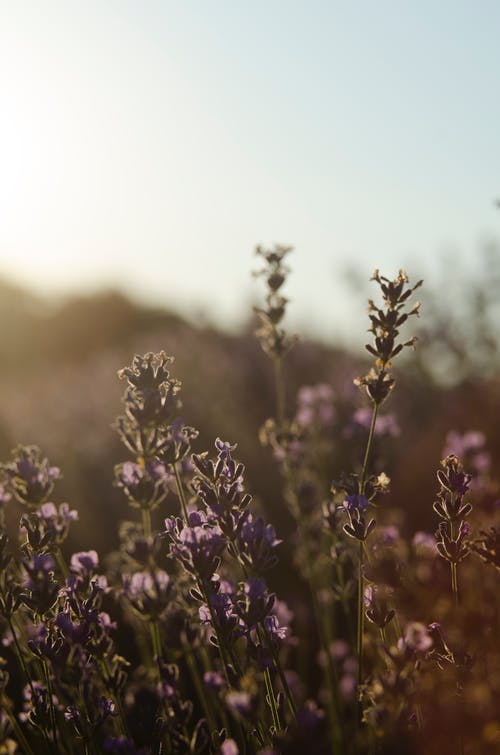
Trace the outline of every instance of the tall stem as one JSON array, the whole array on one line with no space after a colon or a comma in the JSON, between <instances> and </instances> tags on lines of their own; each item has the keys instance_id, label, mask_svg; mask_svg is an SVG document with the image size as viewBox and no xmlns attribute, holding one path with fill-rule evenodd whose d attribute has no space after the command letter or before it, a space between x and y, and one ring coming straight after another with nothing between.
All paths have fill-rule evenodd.
<instances>
[{"instance_id":1,"label":"tall stem","mask_svg":"<svg viewBox=\"0 0 500 755\"><path fill-rule=\"evenodd\" d=\"M357 691L358 703L360 696L360 690L363 679L363 645L364 623L364 615L363 606L364 588L363 565L364 550L362 540L359 543L358 568L358 588L357 641L358 674L357 683Z\"/></svg>"},{"instance_id":2,"label":"tall stem","mask_svg":"<svg viewBox=\"0 0 500 755\"><path fill-rule=\"evenodd\" d=\"M179 498L180 499L185 522L188 523L188 514L187 503L184 490L180 476L177 462L173 466L176 480L176 484Z\"/></svg>"},{"instance_id":3,"label":"tall stem","mask_svg":"<svg viewBox=\"0 0 500 755\"><path fill-rule=\"evenodd\" d=\"M9 627L11 631L16 649L16 653L21 666L31 691L33 704L36 705L36 695L32 679L27 667L19 642L12 619L10 617L7 619Z\"/></svg>"},{"instance_id":4,"label":"tall stem","mask_svg":"<svg viewBox=\"0 0 500 755\"><path fill-rule=\"evenodd\" d=\"M145 538L151 537L151 517L150 510L146 508L142 508L142 519L143 531Z\"/></svg>"},{"instance_id":5,"label":"tall stem","mask_svg":"<svg viewBox=\"0 0 500 755\"><path fill-rule=\"evenodd\" d=\"M228 669L230 664L229 664L225 646L222 642L222 640L214 613L212 610L207 592L201 579L197 579L198 588L209 610L211 618L211 622L215 632L220 658L221 656L223 670L226 682L229 688L232 686L229 677Z\"/></svg>"},{"instance_id":6,"label":"tall stem","mask_svg":"<svg viewBox=\"0 0 500 755\"><path fill-rule=\"evenodd\" d=\"M11 616L7 620L14 642L18 659L31 691L31 700L34 707L36 708L37 702L37 697L31 676L30 674L24 658L15 629ZM43 735L45 747L51 752L51 744L49 735L45 726L40 728Z\"/></svg>"},{"instance_id":7,"label":"tall stem","mask_svg":"<svg viewBox=\"0 0 500 755\"><path fill-rule=\"evenodd\" d=\"M454 598L455 606L459 606L458 576L457 578L457 564L452 561L450 565L451 569L452 592Z\"/></svg>"},{"instance_id":8,"label":"tall stem","mask_svg":"<svg viewBox=\"0 0 500 755\"><path fill-rule=\"evenodd\" d=\"M455 607L458 608L459 604L458 576L457 573L457 563L453 561L454 562L450 562L451 574L451 579L452 591L454 602ZM464 755L464 743L462 731L458 730L458 749L459 755ZM453 531L453 523L451 523L451 533L452 537L454 536Z\"/></svg>"},{"instance_id":9,"label":"tall stem","mask_svg":"<svg viewBox=\"0 0 500 755\"><path fill-rule=\"evenodd\" d=\"M281 430L283 426L285 418L285 397L283 373L283 361L282 357L277 357L274 362L275 368L275 382L276 398L277 416L278 430Z\"/></svg>"},{"instance_id":10,"label":"tall stem","mask_svg":"<svg viewBox=\"0 0 500 755\"><path fill-rule=\"evenodd\" d=\"M162 659L162 653L161 640L158 623L156 619L150 619L150 628L151 638L153 649L153 653L158 659Z\"/></svg>"},{"instance_id":11,"label":"tall stem","mask_svg":"<svg viewBox=\"0 0 500 755\"><path fill-rule=\"evenodd\" d=\"M280 678L287 701L294 719L296 719L297 714L297 710L295 702L287 681L277 652L273 645L272 640L264 624L261 624L262 627L266 636L269 648L271 652L276 670Z\"/></svg>"},{"instance_id":12,"label":"tall stem","mask_svg":"<svg viewBox=\"0 0 500 755\"><path fill-rule=\"evenodd\" d=\"M35 755L33 750L27 740L17 720L16 715L12 711L9 704L6 704L4 700L1 700L2 706L5 711L19 744L23 748L22 752L26 755Z\"/></svg>"},{"instance_id":13,"label":"tall stem","mask_svg":"<svg viewBox=\"0 0 500 755\"><path fill-rule=\"evenodd\" d=\"M363 462L360 486L360 493L363 494L365 486L368 469L369 460L372 449L374 435L379 406L376 402L373 409L370 428Z\"/></svg>"},{"instance_id":14,"label":"tall stem","mask_svg":"<svg viewBox=\"0 0 500 755\"><path fill-rule=\"evenodd\" d=\"M357 633L357 652L358 666L357 689L357 698L360 711L361 713L360 696L360 692L363 679L363 645L364 623L363 596L364 598L364 577L363 573L364 561L364 542L360 540L359 544L358 567ZM372 449L375 430L379 406L378 402L374 404L369 433L363 461L359 490L362 496L364 493L370 457Z\"/></svg>"},{"instance_id":15,"label":"tall stem","mask_svg":"<svg viewBox=\"0 0 500 755\"><path fill-rule=\"evenodd\" d=\"M308 574L308 584L311 594L315 620L322 652L325 658L325 663L323 667L323 674L327 689L327 713L332 734L331 743L332 755L339 755L345 751L344 734L340 722L340 715L338 695L338 681L336 669L332 659L331 649L333 638L330 616L330 612L322 610L318 603L317 590L313 580L313 576Z\"/></svg>"},{"instance_id":16,"label":"tall stem","mask_svg":"<svg viewBox=\"0 0 500 755\"><path fill-rule=\"evenodd\" d=\"M53 689L47 662L43 659L42 664L43 670L47 687L49 703L50 717L51 722L53 743L55 748L57 749L57 726L55 708L53 698Z\"/></svg>"},{"instance_id":17,"label":"tall stem","mask_svg":"<svg viewBox=\"0 0 500 755\"><path fill-rule=\"evenodd\" d=\"M120 694L120 690L115 688L111 683L112 677L106 658L105 654L101 660L102 668L104 673L103 675L109 690L112 695L117 707L119 724L121 729L120 733L130 737L130 734L127 723Z\"/></svg>"},{"instance_id":18,"label":"tall stem","mask_svg":"<svg viewBox=\"0 0 500 755\"><path fill-rule=\"evenodd\" d=\"M273 687L270 675L269 668L265 667L264 676L266 688L267 696L269 704L271 711L273 722L274 727L277 734L281 731L281 725L275 699Z\"/></svg>"},{"instance_id":19,"label":"tall stem","mask_svg":"<svg viewBox=\"0 0 500 755\"><path fill-rule=\"evenodd\" d=\"M184 633L182 634L182 643L189 670L196 690L197 696L202 706L211 732L217 730L217 722L213 712L211 702L209 697L204 689L196 659L193 650Z\"/></svg>"}]
</instances>

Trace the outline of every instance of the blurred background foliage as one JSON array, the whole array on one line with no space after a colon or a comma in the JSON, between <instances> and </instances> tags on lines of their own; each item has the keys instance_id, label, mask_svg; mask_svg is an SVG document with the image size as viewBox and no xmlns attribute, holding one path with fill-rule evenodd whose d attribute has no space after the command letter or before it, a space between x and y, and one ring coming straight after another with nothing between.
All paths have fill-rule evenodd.
<instances>
[{"instance_id":1,"label":"blurred background foliage","mask_svg":"<svg viewBox=\"0 0 500 755\"><path fill-rule=\"evenodd\" d=\"M195 450L212 449L216 436L238 443L237 455L247 466L248 487L282 538L292 527L282 497L279 473L268 450L259 445L258 430L274 411L274 378L272 368L254 336L255 322L252 313L240 334L221 332L203 322L194 326L166 309L153 309L134 303L116 290L56 303L41 299L4 281L0 286L0 362L0 457L5 461L16 444L37 444L65 476L58 493L80 511L80 525L73 530L79 549L95 548L104 553L115 547L118 522L131 516L121 492L113 487L113 466L125 458L112 423L121 410L122 387L116 371L130 362L133 354L164 350L175 357L172 373L182 381L183 419L200 430ZM397 386L387 408L396 415L401 431L398 437L380 440L381 463L392 479L392 491L383 509L403 511L402 530L407 535L418 529L434 530L436 524L432 508L436 486L435 474L448 431L482 430L494 465L500 457L500 327L500 246L491 242L479 255L474 270L461 270L452 259L443 259L439 277L426 281L420 292L422 315L417 324L419 341L416 352L409 352L396 368ZM353 336L353 347L300 339L287 358L287 412L293 415L298 388L323 382L332 386L336 400L336 419L331 432L344 440L350 415L364 404L352 381L369 363ZM331 458L330 480L356 465L362 443L337 442L335 458ZM353 297L359 299L360 311L374 292L364 275L350 275Z\"/></svg>"}]
</instances>

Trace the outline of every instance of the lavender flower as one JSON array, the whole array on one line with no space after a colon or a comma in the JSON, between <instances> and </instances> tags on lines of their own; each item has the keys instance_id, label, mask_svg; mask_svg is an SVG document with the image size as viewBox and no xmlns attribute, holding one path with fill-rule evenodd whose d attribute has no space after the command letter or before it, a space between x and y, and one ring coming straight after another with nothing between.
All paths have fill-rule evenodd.
<instances>
[{"instance_id":1,"label":"lavender flower","mask_svg":"<svg viewBox=\"0 0 500 755\"><path fill-rule=\"evenodd\" d=\"M274 644L278 644L287 638L289 631L288 626L281 626L279 617L275 614L271 614L266 616L263 623L266 630L267 636Z\"/></svg>"},{"instance_id":2,"label":"lavender flower","mask_svg":"<svg viewBox=\"0 0 500 755\"><path fill-rule=\"evenodd\" d=\"M423 624L419 622L411 622L405 627L404 636L397 642L400 648L406 648L416 655L422 655L428 652L433 645L433 640L429 633L428 628Z\"/></svg>"},{"instance_id":3,"label":"lavender flower","mask_svg":"<svg viewBox=\"0 0 500 755\"><path fill-rule=\"evenodd\" d=\"M177 396L180 389L180 383L170 378L170 374L167 366L174 360L163 352L156 354L150 352L142 356L135 356L130 367L123 368L119 373L120 378L127 378L128 388L126 395L126 408L128 416L134 419L138 425L146 427L156 427L169 424L173 419L180 405Z\"/></svg>"},{"instance_id":4,"label":"lavender flower","mask_svg":"<svg viewBox=\"0 0 500 755\"><path fill-rule=\"evenodd\" d=\"M184 425L177 413L181 405L178 395L181 383L171 377L167 366L174 360L163 352L156 354L149 352L143 356L135 356L130 367L126 367L119 372L119 377L127 379L127 388L124 395L125 415L117 419L116 427L124 443L138 459L151 460L160 460L164 463L172 465L186 457L190 451L190 441L197 436L197 431ZM126 487L122 473L118 467L118 480Z\"/></svg>"},{"instance_id":5,"label":"lavender flower","mask_svg":"<svg viewBox=\"0 0 500 755\"><path fill-rule=\"evenodd\" d=\"M123 489L133 507L152 509L156 508L166 497L169 491L169 485L173 478L166 468L165 464L153 458L142 465L129 461L115 467L115 484Z\"/></svg>"},{"instance_id":6,"label":"lavender flower","mask_svg":"<svg viewBox=\"0 0 500 755\"><path fill-rule=\"evenodd\" d=\"M40 449L36 446L18 446L14 451L14 461L4 465L4 469L10 482L10 486L16 497L21 503L34 508L47 501L52 492L56 480L60 479L61 475L59 468L51 466L46 458L42 457Z\"/></svg>"},{"instance_id":7,"label":"lavender flower","mask_svg":"<svg viewBox=\"0 0 500 755\"><path fill-rule=\"evenodd\" d=\"M173 584L169 576L165 571L158 569L153 572L142 571L123 575L123 596L128 602L142 617L154 620L159 619L164 613L172 601L173 593Z\"/></svg>"},{"instance_id":8,"label":"lavender flower","mask_svg":"<svg viewBox=\"0 0 500 755\"><path fill-rule=\"evenodd\" d=\"M226 537L232 540L237 536L248 516L247 508L251 500L251 496L244 491L244 465L235 461L232 454L236 446L217 438L215 444L218 453L216 459L212 460L208 459L207 454L193 455L193 462L198 473L193 480L193 486L198 498L206 509L207 516L216 522Z\"/></svg>"},{"instance_id":9,"label":"lavender flower","mask_svg":"<svg viewBox=\"0 0 500 755\"><path fill-rule=\"evenodd\" d=\"M233 739L226 739L222 744L220 750L221 755L239 755L239 750L236 741Z\"/></svg>"},{"instance_id":10,"label":"lavender flower","mask_svg":"<svg viewBox=\"0 0 500 755\"><path fill-rule=\"evenodd\" d=\"M355 380L355 384L365 389L372 403L378 407L386 400L395 383L390 371L392 361L406 346L414 346L416 338L398 344L399 328L413 315L418 315L419 303L415 304L409 312L403 312L408 300L413 292L421 285L422 280L412 287L407 289L408 277L404 271L400 270L397 278L392 281L382 275L376 270L372 278L379 284L383 296L385 308L377 307L371 299L369 303L369 315L371 323L370 331L373 335L373 345L367 343L366 348L375 358L375 364L366 375Z\"/></svg>"},{"instance_id":11,"label":"lavender flower","mask_svg":"<svg viewBox=\"0 0 500 755\"><path fill-rule=\"evenodd\" d=\"M225 699L229 709L242 718L246 718L251 716L253 712L253 702L249 692L233 690L227 694Z\"/></svg>"},{"instance_id":12,"label":"lavender flower","mask_svg":"<svg viewBox=\"0 0 500 755\"><path fill-rule=\"evenodd\" d=\"M278 327L285 314L287 299L279 293L286 279L288 269L283 261L293 248L276 244L272 250L266 250L259 245L256 249L256 254L264 259L265 265L263 269L259 271L254 275L265 277L268 289L265 309L254 308L261 321L261 327L255 332L265 353L277 360L281 360L288 352L293 344L294 340L289 338L284 331Z\"/></svg>"},{"instance_id":13,"label":"lavender flower","mask_svg":"<svg viewBox=\"0 0 500 755\"><path fill-rule=\"evenodd\" d=\"M413 537L412 544L415 551L418 556L429 557L434 557L437 553L436 542L434 537L429 533L418 531Z\"/></svg>"},{"instance_id":14,"label":"lavender flower","mask_svg":"<svg viewBox=\"0 0 500 755\"><path fill-rule=\"evenodd\" d=\"M457 564L469 554L470 550L469 544L470 526L464 521L460 522L457 533L453 533L450 522L444 521L439 524L438 532L436 532L437 546L438 553L451 564Z\"/></svg>"},{"instance_id":15,"label":"lavender flower","mask_svg":"<svg viewBox=\"0 0 500 755\"><path fill-rule=\"evenodd\" d=\"M53 606L57 599L59 591L59 585L54 578L54 572L55 564L54 560L50 554L40 554L34 553L32 557L23 561L23 566L26 573L23 579L23 587L30 592L22 594L22 602L26 605L43 615Z\"/></svg>"},{"instance_id":16,"label":"lavender flower","mask_svg":"<svg viewBox=\"0 0 500 755\"><path fill-rule=\"evenodd\" d=\"M46 727L46 723L50 720L50 708L52 704L56 709L59 705L58 698L54 695L50 695L46 685L35 680L24 687L23 694L24 701L22 710L19 714L19 720L22 722L27 722L33 726L42 730Z\"/></svg>"},{"instance_id":17,"label":"lavender flower","mask_svg":"<svg viewBox=\"0 0 500 755\"><path fill-rule=\"evenodd\" d=\"M224 677L220 672L212 671L208 671L204 673L203 678L204 684L210 689L215 692L219 692L224 688L226 683Z\"/></svg>"},{"instance_id":18,"label":"lavender flower","mask_svg":"<svg viewBox=\"0 0 500 755\"><path fill-rule=\"evenodd\" d=\"M297 398L297 409L295 417L296 422L303 428L308 428L315 425L322 426L329 426L333 424L336 414L333 404L334 395L333 390L328 384L322 383L314 386L304 386L299 390Z\"/></svg>"},{"instance_id":19,"label":"lavender flower","mask_svg":"<svg viewBox=\"0 0 500 755\"><path fill-rule=\"evenodd\" d=\"M354 495L349 495L345 497L344 503L344 507L346 511L350 514L357 512L360 514L364 514L368 510L369 506L369 502L365 495L358 494Z\"/></svg>"},{"instance_id":20,"label":"lavender flower","mask_svg":"<svg viewBox=\"0 0 500 755\"><path fill-rule=\"evenodd\" d=\"M98 613L97 609L87 613L87 616L79 618L73 615L68 605L65 610L58 613L55 620L55 624L59 629L64 640L70 645L85 645L91 640L93 626L98 622Z\"/></svg>"},{"instance_id":21,"label":"lavender flower","mask_svg":"<svg viewBox=\"0 0 500 755\"><path fill-rule=\"evenodd\" d=\"M71 556L70 565L71 570L75 573L88 578L93 574L99 563L98 553L94 550L89 551L83 551L76 553Z\"/></svg>"},{"instance_id":22,"label":"lavender flower","mask_svg":"<svg viewBox=\"0 0 500 755\"><path fill-rule=\"evenodd\" d=\"M276 595L268 593L267 587L263 579L255 579L251 578L242 583L237 602L237 610L245 625L248 631L253 629L268 617L273 607Z\"/></svg>"},{"instance_id":23,"label":"lavender flower","mask_svg":"<svg viewBox=\"0 0 500 755\"><path fill-rule=\"evenodd\" d=\"M226 541L220 529L217 525L212 526L196 524L192 526L182 526L181 521L172 517L165 520L166 531L162 534L170 539L169 555L173 558L179 560L187 571L194 576L199 578L203 581L210 581L218 568L221 556L226 546ZM200 521L197 513L190 515L190 521Z\"/></svg>"},{"instance_id":24,"label":"lavender flower","mask_svg":"<svg viewBox=\"0 0 500 755\"><path fill-rule=\"evenodd\" d=\"M370 621L382 630L391 622L395 615L395 610L389 607L390 603L393 598L393 591L386 586L378 585L369 585L365 587L364 596L364 603L366 607L365 614Z\"/></svg>"},{"instance_id":25,"label":"lavender flower","mask_svg":"<svg viewBox=\"0 0 500 755\"><path fill-rule=\"evenodd\" d=\"M71 510L68 503L61 503L58 508L53 502L44 502L37 511L37 515L43 522L45 526L45 530L54 545L59 546L65 541L68 535L71 523L78 520L78 512L74 509Z\"/></svg>"},{"instance_id":26,"label":"lavender flower","mask_svg":"<svg viewBox=\"0 0 500 755\"><path fill-rule=\"evenodd\" d=\"M443 453L444 457L454 455L464 460L473 473L472 485L477 487L477 481L488 473L491 462L491 455L485 450L486 438L483 432L475 431L469 431L462 434L455 431L451 431L446 435L445 446Z\"/></svg>"},{"instance_id":27,"label":"lavender flower","mask_svg":"<svg viewBox=\"0 0 500 755\"><path fill-rule=\"evenodd\" d=\"M374 431L377 436L383 436L398 437L402 433L395 414L378 414ZM356 410L353 415L352 420L353 425L352 430L357 428L369 431L372 418L372 410L368 407L364 407Z\"/></svg>"},{"instance_id":28,"label":"lavender flower","mask_svg":"<svg viewBox=\"0 0 500 755\"><path fill-rule=\"evenodd\" d=\"M11 500L12 496L5 485L4 484L0 484L0 510L4 508L7 503Z\"/></svg>"},{"instance_id":29,"label":"lavender flower","mask_svg":"<svg viewBox=\"0 0 500 755\"><path fill-rule=\"evenodd\" d=\"M366 496L361 494L353 494L345 497L343 506L348 515L349 521L343 527L344 532L354 539L364 542L376 526L376 519L366 520L366 513L369 507L369 502Z\"/></svg>"}]
</instances>

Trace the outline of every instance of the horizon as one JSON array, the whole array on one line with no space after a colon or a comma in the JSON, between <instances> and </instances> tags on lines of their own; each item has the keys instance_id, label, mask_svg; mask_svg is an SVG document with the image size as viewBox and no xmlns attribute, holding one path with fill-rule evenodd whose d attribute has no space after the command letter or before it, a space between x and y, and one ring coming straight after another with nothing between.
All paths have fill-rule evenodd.
<instances>
[{"instance_id":1,"label":"horizon","mask_svg":"<svg viewBox=\"0 0 500 755\"><path fill-rule=\"evenodd\" d=\"M500 111L495 95L500 6L488 1L479 10L469 2L412 5L395 1L347 7L339 3L288 3L286 16L277 5L221 2L209 8L202 2L99 2L91 1L85 7L56 2L4 5L0 33L4 118L0 126L0 230L0 273L47 295L64 296L112 287L125 291L132 299L165 306L190 318L202 310L217 327L237 328L261 293L249 276L256 263L251 251L258 244L289 243L295 247L288 289L291 319L324 340L333 329L348 338L359 307L345 281L348 268L367 280L377 266L390 278L403 266L412 278L434 276L443 255L454 254L466 274L475 267L479 247L498 235L498 154L496 128Z\"/></svg>"}]
</instances>

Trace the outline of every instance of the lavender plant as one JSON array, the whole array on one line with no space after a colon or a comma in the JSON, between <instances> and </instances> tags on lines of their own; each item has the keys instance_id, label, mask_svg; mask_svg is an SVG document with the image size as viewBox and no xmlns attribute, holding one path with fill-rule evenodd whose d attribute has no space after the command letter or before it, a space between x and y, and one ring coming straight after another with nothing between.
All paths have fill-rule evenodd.
<instances>
[{"instance_id":1,"label":"lavender plant","mask_svg":"<svg viewBox=\"0 0 500 755\"><path fill-rule=\"evenodd\" d=\"M287 246L270 250L259 248L267 289L265 307L259 310L258 338L275 365L276 417L265 422L260 437L272 450L283 476L283 500L294 532L279 531L267 517L281 502L253 501L236 445L216 437L211 452L197 449L198 432L182 419L181 382L171 375L172 358L162 352L138 355L119 374L125 385L122 413L115 426L129 457L114 467L114 482L130 506L130 519L118 523L118 549L103 556L90 541L75 553L70 547L79 513L54 496L61 473L36 446L18 446L0 470L0 751L11 755L127 753L133 754L256 755L404 753L494 755L499 743L500 651L498 645L498 488L481 433L448 434L433 510L439 519L436 536L421 531L404 538L404 521L394 511L377 510L380 496L390 489L383 447L400 432L397 416L380 413L394 387L392 360L415 341L401 339L400 329L420 306L409 302L414 290L402 270L394 281L374 273L384 303L369 302L372 368L355 382L369 402L367 407L325 382L301 387L293 410L287 400L285 358L294 342L284 329ZM345 458L359 457L357 466L331 485L331 475L346 448Z\"/></svg>"}]
</instances>

